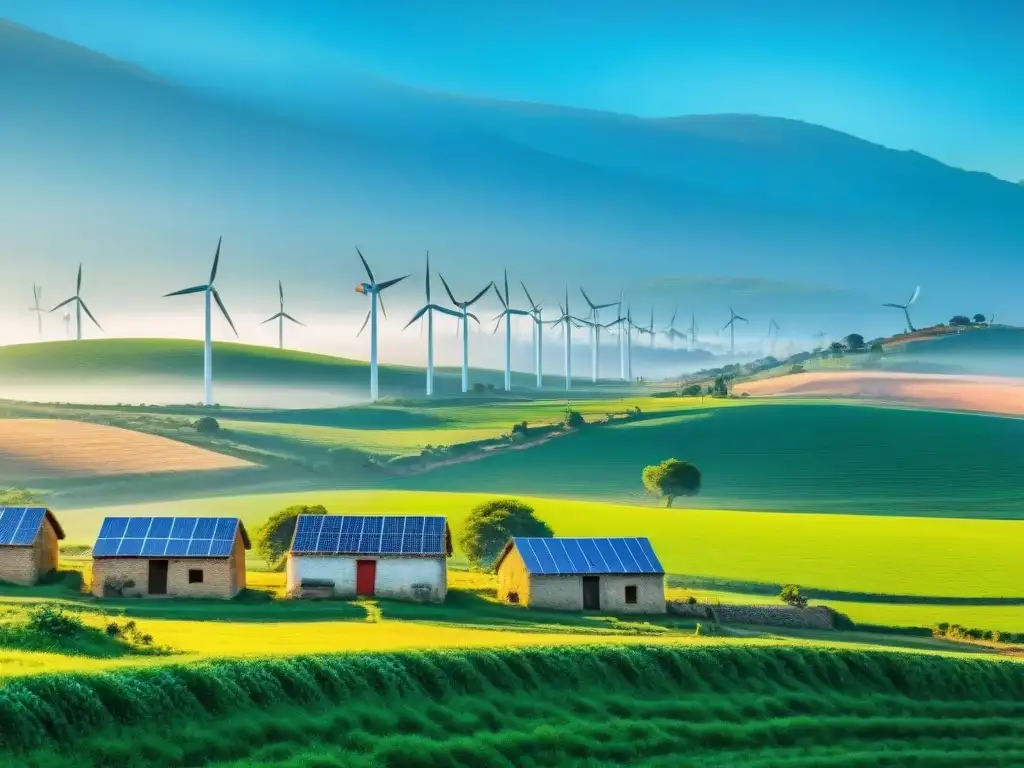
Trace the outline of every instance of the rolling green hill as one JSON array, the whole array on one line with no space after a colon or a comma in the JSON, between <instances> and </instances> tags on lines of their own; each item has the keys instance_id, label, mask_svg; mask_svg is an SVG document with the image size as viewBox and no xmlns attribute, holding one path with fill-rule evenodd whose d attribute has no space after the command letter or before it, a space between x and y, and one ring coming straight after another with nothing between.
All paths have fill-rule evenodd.
<instances>
[{"instance_id":1,"label":"rolling green hill","mask_svg":"<svg viewBox=\"0 0 1024 768\"><path fill-rule=\"evenodd\" d=\"M392 481L397 488L504 493L644 503L640 475L644 466L672 457L694 462L703 472L703 490L687 506L742 509L1024 519L1024 498L1019 489L1024 471L1024 420L965 414L853 405L762 402L750 402L749 407L695 407L620 424L583 429L525 450L504 452L477 461L438 468L428 474Z\"/></svg>"}]
</instances>

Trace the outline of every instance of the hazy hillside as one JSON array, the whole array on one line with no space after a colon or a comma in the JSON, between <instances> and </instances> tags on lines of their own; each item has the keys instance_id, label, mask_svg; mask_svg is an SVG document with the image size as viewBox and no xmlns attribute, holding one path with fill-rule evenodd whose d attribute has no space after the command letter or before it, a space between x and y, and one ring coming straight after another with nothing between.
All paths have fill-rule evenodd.
<instances>
[{"instance_id":1,"label":"hazy hillside","mask_svg":"<svg viewBox=\"0 0 1024 768\"><path fill-rule=\"evenodd\" d=\"M247 295L281 276L294 285L296 300L323 307L350 291L359 274L351 243L360 242L386 273L413 271L427 246L463 293L507 265L550 302L569 281L607 292L669 274L750 275L846 286L877 294L884 284L913 285L929 269L922 309L955 289L964 301L991 295L985 275L1020 271L1019 244L1024 238L1024 190L991 177L959 171L913 153L896 152L826 129L792 121L739 115L646 120L610 114L440 96L357 78L338 83L322 102L285 113L268 105L237 105L193 93L130 66L10 24L0 23L0 92L6 118L0 122L2 197L9 222L0 233L0 256L7 271L0 299L23 295L33 280L71 285L74 266L86 259L92 295L124 307L151 306L161 286L191 285L204 275L216 236L227 238L223 278L244 310ZM834 296L808 296L779 308L781 317L825 311ZM395 291L393 304L413 304L420 290L407 286ZM681 297L697 307L708 300L696 291ZM976 270L966 276L956 264L968 256ZM29 262L9 254L41 255Z\"/></svg>"}]
</instances>

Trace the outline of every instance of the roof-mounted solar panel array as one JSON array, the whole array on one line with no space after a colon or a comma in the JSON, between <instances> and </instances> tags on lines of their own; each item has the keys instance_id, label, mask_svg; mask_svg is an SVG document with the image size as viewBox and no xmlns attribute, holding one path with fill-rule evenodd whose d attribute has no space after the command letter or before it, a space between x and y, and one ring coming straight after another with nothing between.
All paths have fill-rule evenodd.
<instances>
[{"instance_id":1,"label":"roof-mounted solar panel array","mask_svg":"<svg viewBox=\"0 0 1024 768\"><path fill-rule=\"evenodd\" d=\"M340 515L299 515L291 549L293 554L340 555L380 555L384 554L434 556L447 555L446 520L440 516L362 516Z\"/></svg>"},{"instance_id":2,"label":"roof-mounted solar panel array","mask_svg":"<svg viewBox=\"0 0 1024 768\"><path fill-rule=\"evenodd\" d=\"M239 518L221 518L117 517L108 517L104 521L92 552L95 557L199 558L230 557L239 525Z\"/></svg>"},{"instance_id":3,"label":"roof-mounted solar panel array","mask_svg":"<svg viewBox=\"0 0 1024 768\"><path fill-rule=\"evenodd\" d=\"M663 569L648 539L644 537L602 538L553 538L524 537L512 539L529 572L543 575L584 574L664 574Z\"/></svg>"},{"instance_id":4,"label":"roof-mounted solar panel array","mask_svg":"<svg viewBox=\"0 0 1024 768\"><path fill-rule=\"evenodd\" d=\"M46 513L46 509L41 507L0 507L0 546L31 546L34 542Z\"/></svg>"}]
</instances>

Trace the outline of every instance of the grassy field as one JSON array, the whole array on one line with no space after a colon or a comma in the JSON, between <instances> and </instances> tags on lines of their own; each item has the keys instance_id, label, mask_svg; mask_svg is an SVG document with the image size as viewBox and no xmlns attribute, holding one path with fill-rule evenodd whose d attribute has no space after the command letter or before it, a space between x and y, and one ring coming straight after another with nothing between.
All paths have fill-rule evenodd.
<instances>
[{"instance_id":1,"label":"grassy field","mask_svg":"<svg viewBox=\"0 0 1024 768\"><path fill-rule=\"evenodd\" d=\"M1024 667L1013 663L849 650L741 646L713 643L677 648L664 646L398 653L233 662L128 670L100 675L38 676L0 686L0 741L10 759L33 766L317 766L406 767L463 766L639 766L1010 765L1024 760Z\"/></svg>"}]
</instances>

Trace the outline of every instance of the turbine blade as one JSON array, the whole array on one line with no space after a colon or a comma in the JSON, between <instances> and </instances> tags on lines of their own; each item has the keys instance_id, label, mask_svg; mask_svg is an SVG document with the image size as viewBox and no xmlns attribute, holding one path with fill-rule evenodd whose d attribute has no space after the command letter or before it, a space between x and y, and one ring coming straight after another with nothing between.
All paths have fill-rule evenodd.
<instances>
[{"instance_id":1,"label":"turbine blade","mask_svg":"<svg viewBox=\"0 0 1024 768\"><path fill-rule=\"evenodd\" d=\"M80 294L81 287L82 281L82 264L80 263L78 270L77 276L76 291L76 296Z\"/></svg>"},{"instance_id":2,"label":"turbine blade","mask_svg":"<svg viewBox=\"0 0 1024 768\"><path fill-rule=\"evenodd\" d=\"M723 330L727 329L733 323L733 319L731 317L730 321L728 321L722 329Z\"/></svg>"},{"instance_id":3,"label":"turbine blade","mask_svg":"<svg viewBox=\"0 0 1024 768\"><path fill-rule=\"evenodd\" d=\"M506 306L507 306L510 300L507 274L507 270L503 270L504 278L505 300Z\"/></svg>"},{"instance_id":4,"label":"turbine blade","mask_svg":"<svg viewBox=\"0 0 1024 768\"><path fill-rule=\"evenodd\" d=\"M50 308L49 312L53 312L70 303L75 301L77 298L77 296L73 296L63 301L51 309Z\"/></svg>"},{"instance_id":5,"label":"turbine blade","mask_svg":"<svg viewBox=\"0 0 1024 768\"><path fill-rule=\"evenodd\" d=\"M209 283L212 286L214 282L218 268L222 237L219 237L211 272Z\"/></svg>"},{"instance_id":6,"label":"turbine blade","mask_svg":"<svg viewBox=\"0 0 1024 768\"><path fill-rule=\"evenodd\" d=\"M211 287L211 292L217 304L232 330L238 338L238 333L233 323L219 294L215 289Z\"/></svg>"},{"instance_id":7,"label":"turbine blade","mask_svg":"<svg viewBox=\"0 0 1024 768\"><path fill-rule=\"evenodd\" d=\"M103 328L92 314L83 300L79 299L79 302L83 310L92 322L103 332Z\"/></svg>"},{"instance_id":8,"label":"turbine blade","mask_svg":"<svg viewBox=\"0 0 1024 768\"><path fill-rule=\"evenodd\" d=\"M884 307L889 307L894 308L905 309L904 305L900 305L892 303L886 303L881 305Z\"/></svg>"},{"instance_id":9,"label":"turbine blade","mask_svg":"<svg viewBox=\"0 0 1024 768\"><path fill-rule=\"evenodd\" d=\"M384 319L387 319L387 315L386 310L384 304L382 295L378 291L378 295L377 297L380 308Z\"/></svg>"},{"instance_id":10,"label":"turbine blade","mask_svg":"<svg viewBox=\"0 0 1024 768\"><path fill-rule=\"evenodd\" d=\"M283 304L283 287L281 282L279 279L279 298L282 304Z\"/></svg>"},{"instance_id":11,"label":"turbine blade","mask_svg":"<svg viewBox=\"0 0 1024 768\"><path fill-rule=\"evenodd\" d=\"M430 305L426 305L416 312L412 318L403 328L404 331L406 329L425 315L427 311L431 309Z\"/></svg>"},{"instance_id":12,"label":"turbine blade","mask_svg":"<svg viewBox=\"0 0 1024 768\"><path fill-rule=\"evenodd\" d=\"M370 315L372 310L368 310L364 321L356 335L358 337L363 331L366 327L370 319Z\"/></svg>"},{"instance_id":13,"label":"turbine blade","mask_svg":"<svg viewBox=\"0 0 1024 768\"><path fill-rule=\"evenodd\" d=\"M168 297L203 292L209 289L210 285L200 285L165 294L164 297Z\"/></svg>"},{"instance_id":14,"label":"turbine blade","mask_svg":"<svg viewBox=\"0 0 1024 768\"><path fill-rule=\"evenodd\" d=\"M371 284L375 285L375 280L368 264L362 254L357 245L355 248L360 259L369 278Z\"/></svg>"},{"instance_id":15,"label":"turbine blade","mask_svg":"<svg viewBox=\"0 0 1024 768\"><path fill-rule=\"evenodd\" d=\"M492 335L495 335L499 329L501 324L501 316L499 316L492 332Z\"/></svg>"},{"instance_id":16,"label":"turbine blade","mask_svg":"<svg viewBox=\"0 0 1024 768\"><path fill-rule=\"evenodd\" d=\"M396 284L409 277L409 274L401 277L386 281L377 286L376 287L378 293Z\"/></svg>"},{"instance_id":17,"label":"turbine blade","mask_svg":"<svg viewBox=\"0 0 1024 768\"><path fill-rule=\"evenodd\" d=\"M459 305L443 276L439 272L439 277L451 301L455 306L459 306Z\"/></svg>"},{"instance_id":18,"label":"turbine blade","mask_svg":"<svg viewBox=\"0 0 1024 768\"><path fill-rule=\"evenodd\" d=\"M461 313L446 307L443 307L438 305L430 304L429 308L440 313L454 317L458 318L462 317Z\"/></svg>"},{"instance_id":19,"label":"turbine blade","mask_svg":"<svg viewBox=\"0 0 1024 768\"><path fill-rule=\"evenodd\" d=\"M581 293L585 299L589 307L593 310L597 308L590 299L582 287L580 289Z\"/></svg>"},{"instance_id":20,"label":"turbine blade","mask_svg":"<svg viewBox=\"0 0 1024 768\"><path fill-rule=\"evenodd\" d=\"M735 319L740 320L745 322L749 322L747 318L737 315L736 317L735 315Z\"/></svg>"},{"instance_id":21,"label":"turbine blade","mask_svg":"<svg viewBox=\"0 0 1024 768\"><path fill-rule=\"evenodd\" d=\"M486 286L476 295L468 302L464 305L467 307L475 303L485 295L494 285L493 281Z\"/></svg>"},{"instance_id":22,"label":"turbine blade","mask_svg":"<svg viewBox=\"0 0 1024 768\"><path fill-rule=\"evenodd\" d=\"M260 325L268 323L281 317L283 317L283 313L279 313L276 314L261 322Z\"/></svg>"},{"instance_id":23,"label":"turbine blade","mask_svg":"<svg viewBox=\"0 0 1024 768\"><path fill-rule=\"evenodd\" d=\"M429 250L426 254L425 287L425 291L426 299L427 304L429 304L431 299L430 292L430 278L429 255Z\"/></svg>"},{"instance_id":24,"label":"turbine blade","mask_svg":"<svg viewBox=\"0 0 1024 768\"><path fill-rule=\"evenodd\" d=\"M279 313L283 318L287 319L296 324L301 326L306 327L305 324L300 321L286 313Z\"/></svg>"},{"instance_id":25,"label":"turbine blade","mask_svg":"<svg viewBox=\"0 0 1024 768\"><path fill-rule=\"evenodd\" d=\"M536 310L539 308L532 298L525 284L521 280L521 285L528 300L533 309Z\"/></svg>"},{"instance_id":26,"label":"turbine blade","mask_svg":"<svg viewBox=\"0 0 1024 768\"><path fill-rule=\"evenodd\" d=\"M472 319L479 324L480 322L479 318L475 315L467 312L466 315L468 318Z\"/></svg>"},{"instance_id":27,"label":"turbine blade","mask_svg":"<svg viewBox=\"0 0 1024 768\"><path fill-rule=\"evenodd\" d=\"M506 301L502 296L500 290L495 285L494 290L499 300L503 307L507 309L508 305Z\"/></svg>"},{"instance_id":28,"label":"turbine blade","mask_svg":"<svg viewBox=\"0 0 1024 768\"><path fill-rule=\"evenodd\" d=\"M909 301L907 302L907 306L914 304L918 297L921 289L920 286L917 286Z\"/></svg>"}]
</instances>

